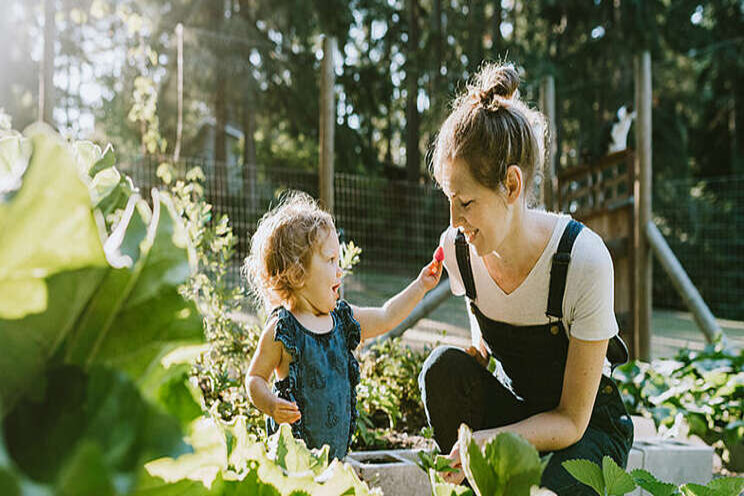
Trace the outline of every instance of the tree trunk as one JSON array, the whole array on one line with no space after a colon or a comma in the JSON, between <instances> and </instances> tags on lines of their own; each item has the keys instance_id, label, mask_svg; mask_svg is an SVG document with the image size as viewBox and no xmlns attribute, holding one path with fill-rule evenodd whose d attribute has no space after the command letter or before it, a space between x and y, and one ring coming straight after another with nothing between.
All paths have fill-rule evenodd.
<instances>
[{"instance_id":1,"label":"tree trunk","mask_svg":"<svg viewBox=\"0 0 744 496\"><path fill-rule=\"evenodd\" d=\"M491 32L492 40L491 53L493 58L497 59L504 55L500 52L503 47L503 42L501 33L502 11L501 1L496 1L494 4L494 10L491 24L492 34Z\"/></svg>"},{"instance_id":2,"label":"tree trunk","mask_svg":"<svg viewBox=\"0 0 744 496\"><path fill-rule=\"evenodd\" d=\"M56 33L54 20L55 16L54 0L44 0L44 46L42 66L39 79L39 120L43 121L53 126L53 113L55 101L53 77L54 73L55 55L55 41Z\"/></svg>"},{"instance_id":3,"label":"tree trunk","mask_svg":"<svg viewBox=\"0 0 744 496\"><path fill-rule=\"evenodd\" d=\"M434 68L435 72L434 77L434 90L432 95L433 105L437 114L441 111L441 102L444 97L443 93L444 87L444 78L441 72L442 66L444 65L443 46L444 36L442 18L442 0L433 0L433 30Z\"/></svg>"},{"instance_id":4,"label":"tree trunk","mask_svg":"<svg viewBox=\"0 0 744 496\"><path fill-rule=\"evenodd\" d=\"M255 138L254 140L256 126L255 111L255 95L253 91L246 90L243 99L243 130L244 138L243 161L243 194L248 196L247 207L252 215L256 209L256 171L257 165L256 161Z\"/></svg>"},{"instance_id":5,"label":"tree trunk","mask_svg":"<svg viewBox=\"0 0 744 496\"><path fill-rule=\"evenodd\" d=\"M484 57L483 46L483 37L485 29L484 17L485 17L483 0L471 0L469 4L468 23L470 27L469 38L468 68L470 73L475 73L478 69Z\"/></svg>"},{"instance_id":6,"label":"tree trunk","mask_svg":"<svg viewBox=\"0 0 744 496\"><path fill-rule=\"evenodd\" d=\"M215 113L215 135L214 148L215 170L215 190L220 194L225 194L227 185L226 156L226 135L225 130L227 122L226 93L227 80L225 75L224 58L224 51L220 41L216 41L215 50L215 93L214 97ZM224 4L222 0L215 0L212 5L212 28L215 32L219 32L224 20Z\"/></svg>"},{"instance_id":7,"label":"tree trunk","mask_svg":"<svg viewBox=\"0 0 744 496\"><path fill-rule=\"evenodd\" d=\"M407 0L408 14L408 35L406 69L406 87L407 91L406 104L406 178L411 181L418 181L420 174L419 131L419 116L417 107L418 83L418 0Z\"/></svg>"}]
</instances>

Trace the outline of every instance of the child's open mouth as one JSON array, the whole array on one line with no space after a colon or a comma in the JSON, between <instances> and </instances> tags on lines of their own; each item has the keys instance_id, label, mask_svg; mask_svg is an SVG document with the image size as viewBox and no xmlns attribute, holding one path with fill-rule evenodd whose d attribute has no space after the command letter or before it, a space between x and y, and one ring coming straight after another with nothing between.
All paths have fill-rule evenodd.
<instances>
[{"instance_id":1,"label":"child's open mouth","mask_svg":"<svg viewBox=\"0 0 744 496\"><path fill-rule=\"evenodd\" d=\"M332 289L337 299L339 296L339 291L341 284L340 282L332 286Z\"/></svg>"}]
</instances>

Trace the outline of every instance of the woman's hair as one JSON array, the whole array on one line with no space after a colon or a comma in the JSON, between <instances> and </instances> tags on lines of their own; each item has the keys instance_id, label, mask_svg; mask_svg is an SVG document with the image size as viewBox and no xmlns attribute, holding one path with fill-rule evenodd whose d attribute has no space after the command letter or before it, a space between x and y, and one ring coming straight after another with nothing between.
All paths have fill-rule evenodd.
<instances>
[{"instance_id":1,"label":"woman's hair","mask_svg":"<svg viewBox=\"0 0 744 496\"><path fill-rule=\"evenodd\" d=\"M435 143L431 167L434 176L438 182L442 164L459 158L466 163L472 176L481 184L492 189L497 189L505 181L507 166L519 165L523 172L526 192L534 175L540 171L544 160L546 127L544 117L537 111L530 109L518 96L519 74L513 65L488 63L483 65L468 86L466 91L454 100L451 111L441 128Z\"/></svg>"},{"instance_id":2,"label":"woman's hair","mask_svg":"<svg viewBox=\"0 0 744 496\"><path fill-rule=\"evenodd\" d=\"M313 198L302 192L291 191L282 196L278 205L266 213L258 223L256 231L251 239L250 252L245 260L242 272L248 283L251 293L268 310L280 304L291 304L294 297L293 293L302 286L314 250L325 235L335 230L334 222L330 214L321 209Z\"/></svg>"}]
</instances>

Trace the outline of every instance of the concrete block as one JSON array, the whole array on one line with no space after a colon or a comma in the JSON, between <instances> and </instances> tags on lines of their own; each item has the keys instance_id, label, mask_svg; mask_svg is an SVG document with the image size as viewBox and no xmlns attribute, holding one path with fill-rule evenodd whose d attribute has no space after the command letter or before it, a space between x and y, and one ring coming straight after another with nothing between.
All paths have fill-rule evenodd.
<instances>
[{"instance_id":1,"label":"concrete block","mask_svg":"<svg viewBox=\"0 0 744 496\"><path fill-rule=\"evenodd\" d=\"M428 475L416 465L417 456L415 450L381 450L379 451L357 452L350 452L345 459L355 470L360 477L370 485L381 488L385 495L413 496L431 494L431 487Z\"/></svg>"},{"instance_id":2,"label":"concrete block","mask_svg":"<svg viewBox=\"0 0 744 496\"><path fill-rule=\"evenodd\" d=\"M645 469L655 476L658 480L678 485L689 483L707 484L712 478L713 466L713 449L708 446L693 444L672 439L647 438L635 441L629 455L627 467L628 472L638 468ZM639 489L629 494L633 496L647 496L651 493Z\"/></svg>"}]
</instances>

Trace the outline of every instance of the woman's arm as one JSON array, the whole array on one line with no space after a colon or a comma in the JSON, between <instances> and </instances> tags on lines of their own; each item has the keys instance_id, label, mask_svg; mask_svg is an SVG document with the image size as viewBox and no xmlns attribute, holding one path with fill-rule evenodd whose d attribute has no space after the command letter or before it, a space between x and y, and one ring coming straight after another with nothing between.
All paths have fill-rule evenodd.
<instances>
[{"instance_id":1,"label":"woman's arm","mask_svg":"<svg viewBox=\"0 0 744 496\"><path fill-rule=\"evenodd\" d=\"M570 338L560 403L555 409L534 415L516 423L499 428L479 431L474 434L474 438L482 445L500 432L507 431L516 433L527 439L540 451L553 451L568 447L581 439L589 423L604 365L608 340L589 341Z\"/></svg>"},{"instance_id":2,"label":"woman's arm","mask_svg":"<svg viewBox=\"0 0 744 496\"><path fill-rule=\"evenodd\" d=\"M274 340L274 331L276 323L272 320L263 332L246 376L246 387L251 401L261 412L270 416L278 423L293 423L300 419L301 415L299 409L296 404L277 397L272 393L269 383L272 373L280 367L283 353L283 345L279 342Z\"/></svg>"},{"instance_id":3,"label":"woman's arm","mask_svg":"<svg viewBox=\"0 0 744 496\"><path fill-rule=\"evenodd\" d=\"M442 263L434 260L423 268L418 277L402 291L391 298L381 307L361 307L351 306L354 316L360 324L362 341L372 338L390 331L407 317L426 293L437 285L442 273Z\"/></svg>"}]
</instances>

